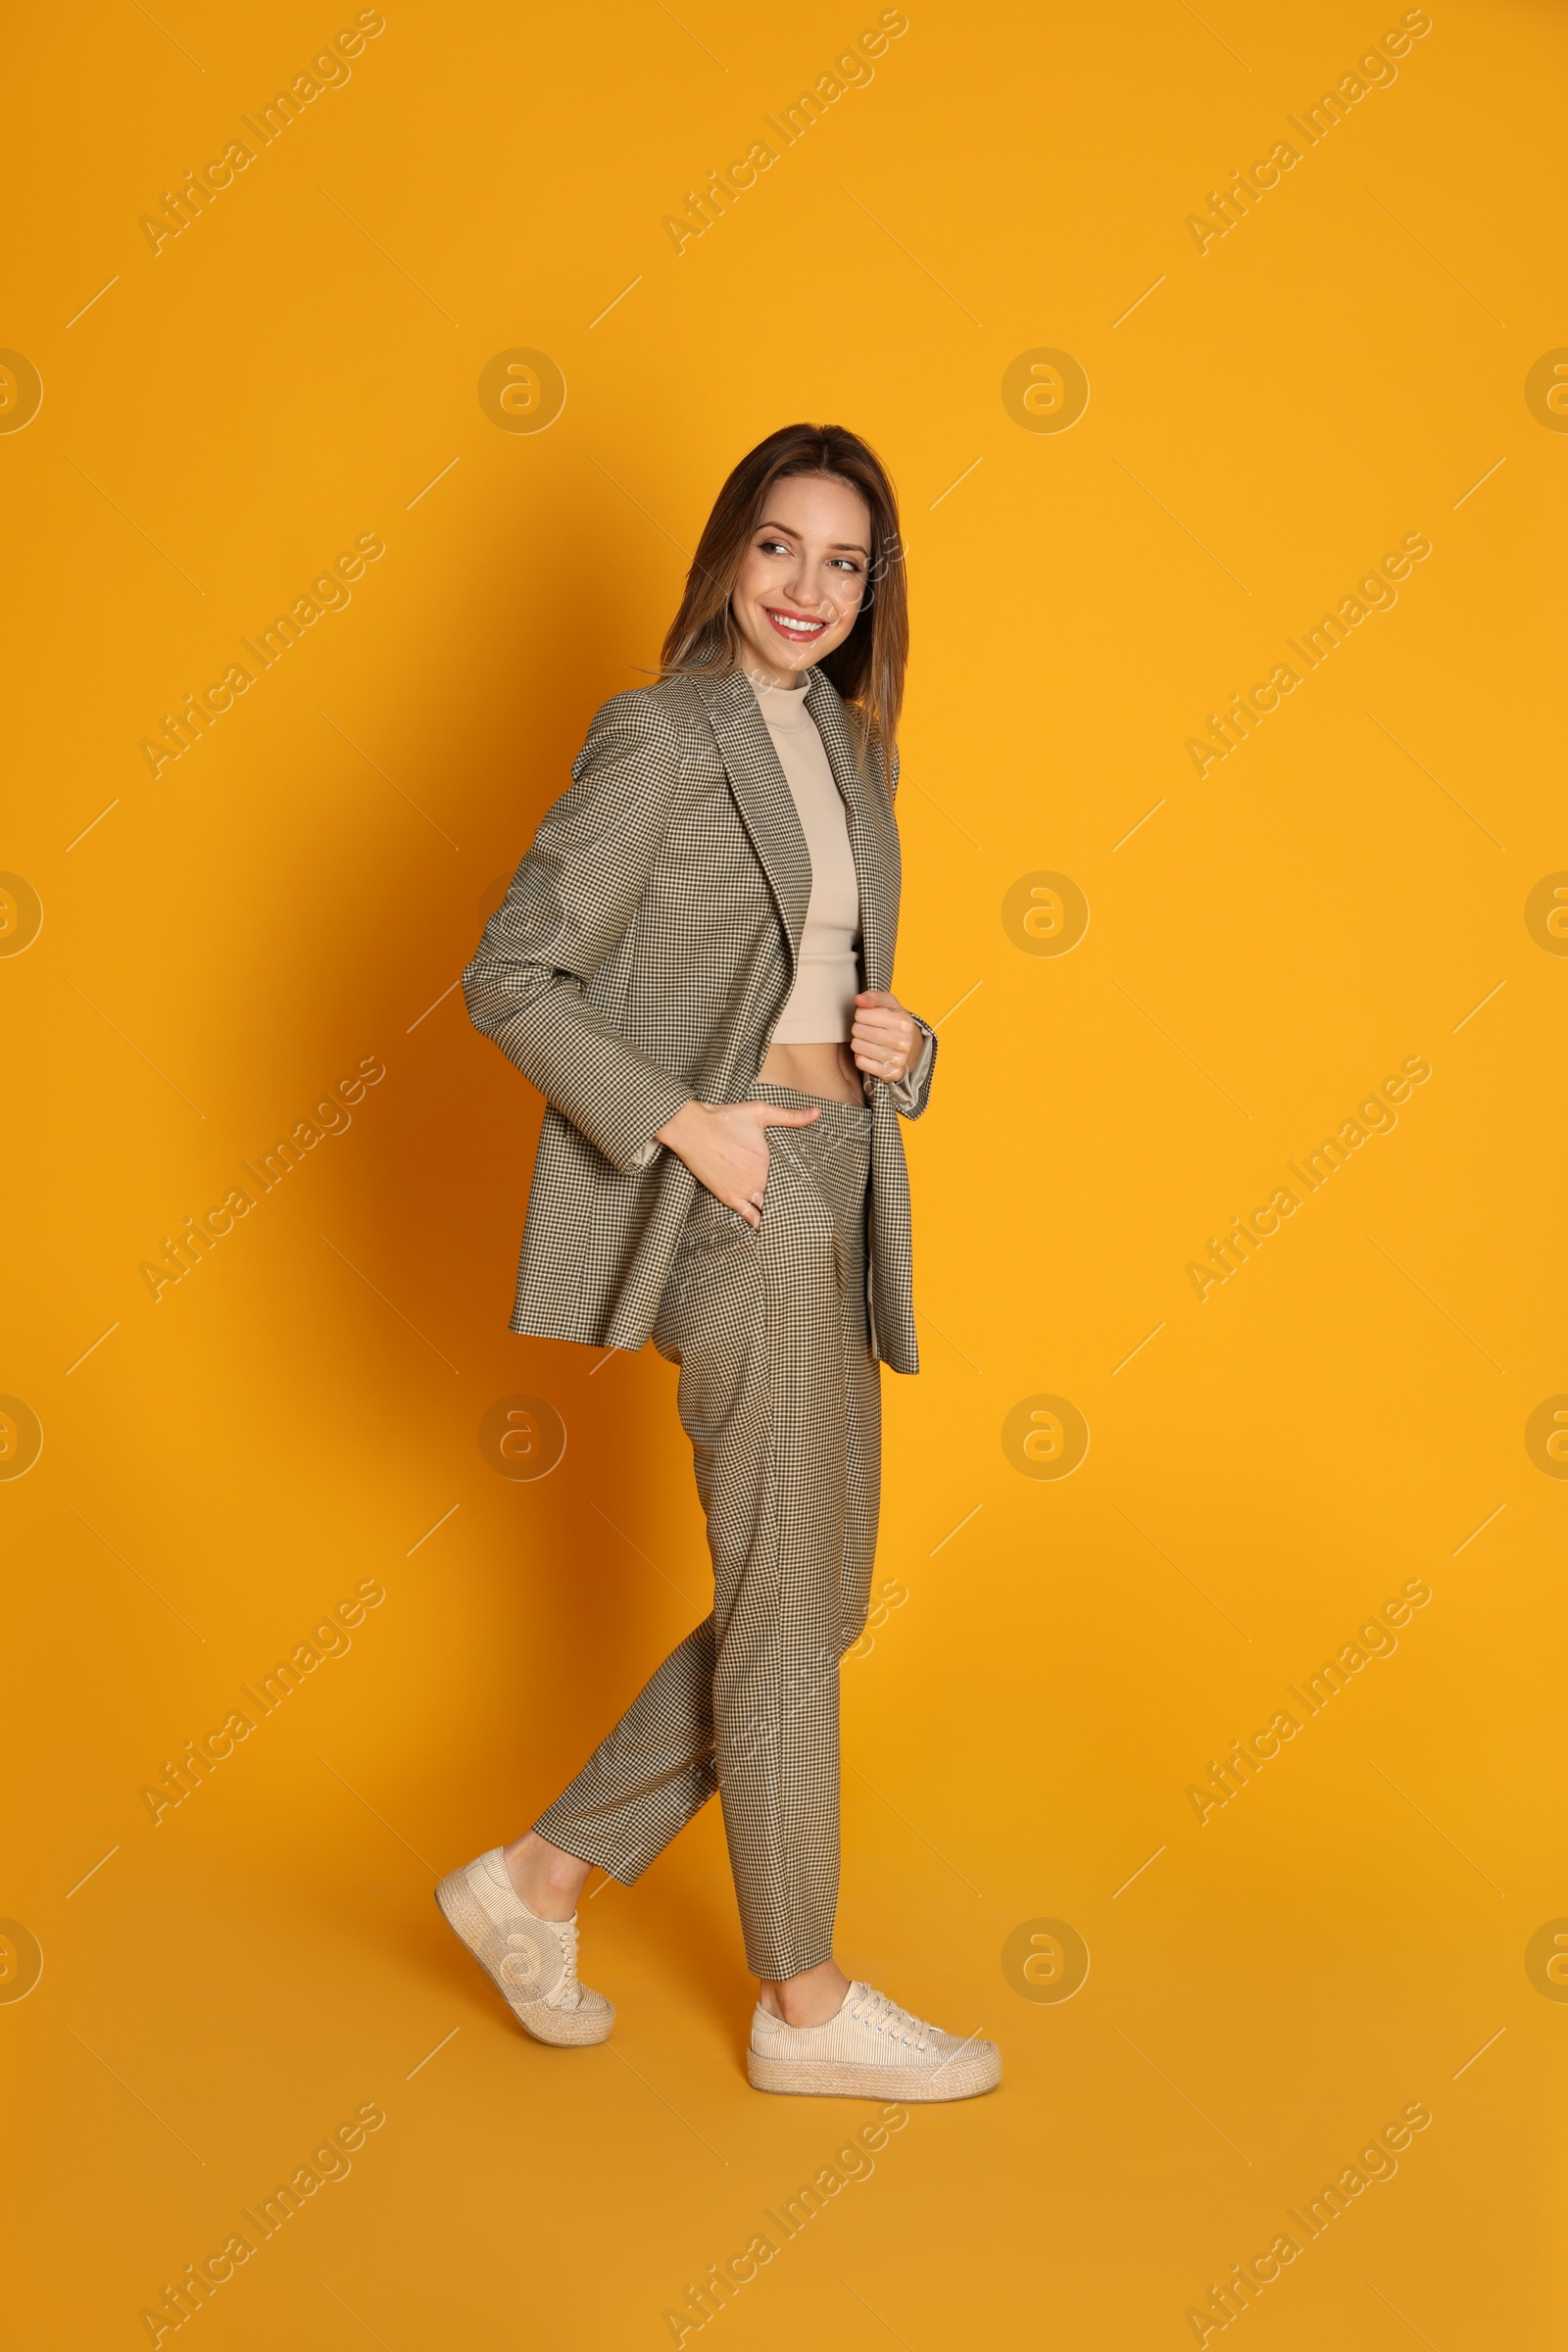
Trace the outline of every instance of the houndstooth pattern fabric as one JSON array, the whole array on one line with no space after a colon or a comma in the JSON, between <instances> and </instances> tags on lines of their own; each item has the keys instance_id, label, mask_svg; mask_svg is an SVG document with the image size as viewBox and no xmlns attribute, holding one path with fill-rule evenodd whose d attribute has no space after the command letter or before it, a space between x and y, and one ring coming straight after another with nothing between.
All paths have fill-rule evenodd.
<instances>
[{"instance_id":1,"label":"houndstooth pattern fabric","mask_svg":"<svg viewBox=\"0 0 1568 2352\"><path fill-rule=\"evenodd\" d=\"M875 1547L880 1478L880 1379L869 1342L864 1273L872 1111L825 1101L813 1126L769 1129L771 1163L759 1229L703 1191L692 1204L654 1335L660 1351L680 1366L678 1411L691 1442L714 1571L714 1609L666 1659L575 1780L535 1825L541 1837L631 1883L717 1788L751 1969L762 1980L778 1982L830 1958L839 1875L839 1659L863 1629ZM755 1097L797 1108L820 1100L764 1082Z\"/></svg>"},{"instance_id":2,"label":"houndstooth pattern fabric","mask_svg":"<svg viewBox=\"0 0 1568 2352\"><path fill-rule=\"evenodd\" d=\"M600 1347L638 1349L650 1338L697 1188L683 1162L663 1149L643 1165L649 1144L688 1099L730 1103L747 1099L794 981L810 888L810 859L787 783L747 675L738 669L713 677L674 678L616 696L596 714L568 790L552 806L463 979L470 1014L548 1100L529 1194L512 1330ZM900 859L891 782L873 751L860 758L858 724L819 668L811 670L807 700L844 800L861 903L863 968L868 989L890 989L899 911ZM920 1116L929 1096L930 1065L902 1102L886 1083L871 1081L869 1301L873 1350L899 1372L916 1371L908 1190L899 1115Z\"/></svg>"}]
</instances>

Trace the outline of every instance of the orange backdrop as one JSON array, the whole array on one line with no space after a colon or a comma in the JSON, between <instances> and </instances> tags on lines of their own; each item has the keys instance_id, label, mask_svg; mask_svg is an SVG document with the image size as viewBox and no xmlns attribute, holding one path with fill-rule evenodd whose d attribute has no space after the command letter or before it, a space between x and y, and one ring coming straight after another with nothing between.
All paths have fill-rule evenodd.
<instances>
[{"instance_id":1,"label":"orange backdrop","mask_svg":"<svg viewBox=\"0 0 1568 2352\"><path fill-rule=\"evenodd\" d=\"M1026 7L516 10L160 4L33 19L13 39L0 459L12 530L13 750L0 929L14 1111L0 1460L13 1665L0 2037L14 2079L18 2344L171 2343L182 2294L218 2346L690 2343L1174 2346L1245 2328L1255 2347L1547 2342L1568 1950L1557 1762L1568 1420L1556 1207L1568 884L1554 686L1568 369L1562 241L1563 19L1542 5ZM456 977L602 700L648 675L708 502L742 450L799 416L851 423L884 452L904 494L916 635L905 746L906 914L897 987L943 1035L932 1112L910 1135L925 1371L886 1382L889 1489L874 1629L847 1668L845 1961L925 2014L1004 2042L1002 2093L851 2142L871 2110L757 2099L740 2073L749 1997L716 1815L630 1890L595 1883L587 1967L623 2012L608 2048L564 2058L524 2042L437 1920L433 1877L526 1823L706 1603L704 1544L667 1366L507 1336L537 1099L466 1022ZM814 2180L821 2207L790 2235L764 2219ZM738 2285L715 2282L759 2233L779 2241Z\"/></svg>"}]
</instances>

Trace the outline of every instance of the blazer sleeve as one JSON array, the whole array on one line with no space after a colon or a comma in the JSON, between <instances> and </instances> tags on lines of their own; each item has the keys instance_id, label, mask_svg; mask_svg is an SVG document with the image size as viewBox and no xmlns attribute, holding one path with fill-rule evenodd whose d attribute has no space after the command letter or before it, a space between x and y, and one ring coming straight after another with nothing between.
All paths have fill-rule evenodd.
<instances>
[{"instance_id":1,"label":"blazer sleeve","mask_svg":"<svg viewBox=\"0 0 1568 2352\"><path fill-rule=\"evenodd\" d=\"M633 689L611 700L596 715L567 791L551 807L463 978L469 1015L549 1101L622 1173L633 1173L656 1156L655 1135L693 1097L691 1088L644 1055L584 1001L584 987L628 929L678 804L684 766L675 722L655 697Z\"/></svg>"}]
</instances>

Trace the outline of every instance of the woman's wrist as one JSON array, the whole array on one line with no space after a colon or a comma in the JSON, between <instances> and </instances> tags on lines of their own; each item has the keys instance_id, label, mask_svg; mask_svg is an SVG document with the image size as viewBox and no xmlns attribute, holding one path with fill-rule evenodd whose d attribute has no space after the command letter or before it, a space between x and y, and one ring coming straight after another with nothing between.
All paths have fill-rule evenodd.
<instances>
[{"instance_id":1,"label":"woman's wrist","mask_svg":"<svg viewBox=\"0 0 1568 2352\"><path fill-rule=\"evenodd\" d=\"M682 1146L689 1145L702 1128L704 1117L709 1107L694 1098L689 1098L676 1114L657 1131L654 1141L675 1151L679 1156L684 1156Z\"/></svg>"}]
</instances>

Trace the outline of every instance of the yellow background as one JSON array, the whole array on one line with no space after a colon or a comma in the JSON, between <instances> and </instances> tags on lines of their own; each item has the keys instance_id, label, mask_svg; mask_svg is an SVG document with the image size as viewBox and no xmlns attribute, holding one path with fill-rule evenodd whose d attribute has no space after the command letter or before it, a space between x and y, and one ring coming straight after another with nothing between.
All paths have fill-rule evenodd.
<instances>
[{"instance_id":1,"label":"yellow background","mask_svg":"<svg viewBox=\"0 0 1568 2352\"><path fill-rule=\"evenodd\" d=\"M662 2313L834 2155L864 2108L758 2099L741 2071L750 1999L715 1810L644 1879L586 1904L586 1972L622 2010L608 2048L565 2056L526 2043L434 1912L432 1878L531 1819L705 1603L705 1548L667 1366L506 1334L537 1102L447 994L602 699L648 674L710 500L741 452L790 418L843 420L884 453L904 497L915 626L901 808L907 873L898 991L944 1028L932 1111L909 1133L925 1371L886 1382L889 1491L879 1573L906 1593L846 1676L844 1961L927 2016L1003 2042L1001 2094L910 2122L713 2325L731 2346L1181 2345L1195 2305L1414 2100L1434 2123L1237 2324L1262 2348L1547 2343L1566 2011L1526 1975L1527 1940L1568 1908L1560 1831L1561 1487L1525 1450L1527 1416L1561 1390L1559 959L1525 925L1530 889L1566 865L1557 719L1564 440L1526 406L1527 370L1567 339L1561 226L1562 16L1544 6L1434 0L1432 31L1227 235L1200 254L1185 218L1341 78L1399 10L922 5L857 87L678 258L661 220L817 78L878 11L634 5L554 14L388 2L384 33L195 222L154 254L138 224L354 15L163 3L31 20L11 72L6 343L39 369L43 408L0 448L11 532L12 793L0 862L38 892L43 930L3 967L12 1105L4 1389L42 1421L42 1456L7 1486L10 1840L0 1909L39 1939L42 1980L3 2014L22 2247L8 2339L95 2348L148 2340L138 2315L366 2101L387 2124L205 2311L207 2347L671 2342ZM1433 1077L1240 1275L1198 1301L1186 1265L1411 1054ZM1242 749L1199 778L1183 746L1411 531L1433 554ZM137 743L367 531L386 555L184 758L152 778ZM1434 1599L1238 1798L1199 1826L1189 1788L1411 1578ZM156 1829L137 1790L368 1578L385 1603ZM286 1181L156 1305L137 1270L367 1056L387 1075ZM548 1479L504 1481L478 1450L482 1414L518 1392L556 1406L568 1446ZM476 396L486 363L516 346L550 354L568 395L548 432L503 432ZM1092 1440L1069 1479L1022 1477L1001 1443L1006 1415L1040 1394L1070 1399ZM1077 882L1092 919L1070 955L1023 954L1001 915L1013 884L1044 869ZM1025 431L1000 386L1039 347L1075 357L1092 398L1070 431ZM1068 1922L1093 1961L1071 2000L1022 1998L1003 1946L1039 1919Z\"/></svg>"}]
</instances>

